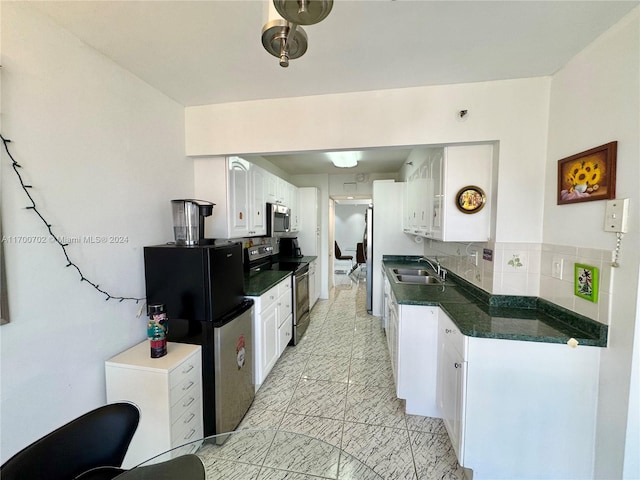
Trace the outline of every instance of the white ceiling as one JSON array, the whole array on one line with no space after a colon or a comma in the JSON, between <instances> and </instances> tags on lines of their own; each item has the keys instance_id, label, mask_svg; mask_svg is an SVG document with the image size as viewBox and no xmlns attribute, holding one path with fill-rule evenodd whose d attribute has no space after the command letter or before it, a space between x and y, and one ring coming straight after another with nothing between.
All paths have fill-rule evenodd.
<instances>
[{"instance_id":1,"label":"white ceiling","mask_svg":"<svg viewBox=\"0 0 640 480\"><path fill-rule=\"evenodd\" d=\"M378 148L361 151L354 151L358 157L358 166L351 168L339 168L334 166L325 152L316 152L292 155L271 155L267 157L269 161L286 172L298 174L310 174L327 173L331 174L358 173L398 173L412 149L400 148Z\"/></svg>"},{"instance_id":2,"label":"white ceiling","mask_svg":"<svg viewBox=\"0 0 640 480\"><path fill-rule=\"evenodd\" d=\"M266 52L261 43L261 29L266 20L267 0L133 1L59 1L29 2L85 42L182 105L188 106L249 100L507 79L550 75L637 5L638 1L526 1L335 0L331 14L321 23L304 28L308 36L309 48L304 56L291 62L288 68L280 67L277 59ZM273 162L290 173L311 173L314 167L301 159L296 162L281 156ZM393 168L393 163L368 168L360 166L362 172Z\"/></svg>"}]
</instances>

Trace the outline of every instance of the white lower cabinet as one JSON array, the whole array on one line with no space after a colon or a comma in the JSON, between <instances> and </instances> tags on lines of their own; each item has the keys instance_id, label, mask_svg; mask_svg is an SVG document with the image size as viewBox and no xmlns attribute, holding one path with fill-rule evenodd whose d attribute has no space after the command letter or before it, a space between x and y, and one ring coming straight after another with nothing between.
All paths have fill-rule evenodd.
<instances>
[{"instance_id":1,"label":"white lower cabinet","mask_svg":"<svg viewBox=\"0 0 640 480\"><path fill-rule=\"evenodd\" d=\"M293 329L293 300L292 277L289 277L284 281L277 285L278 293L278 300L277 304L278 320L278 358L283 352L291 340Z\"/></svg>"},{"instance_id":2,"label":"white lower cabinet","mask_svg":"<svg viewBox=\"0 0 640 480\"><path fill-rule=\"evenodd\" d=\"M254 351L254 380L256 392L264 381L291 339L293 326L292 319L292 277L290 275L259 297L249 297L255 301L253 322L254 330L253 345Z\"/></svg>"},{"instance_id":3,"label":"white lower cabinet","mask_svg":"<svg viewBox=\"0 0 640 480\"><path fill-rule=\"evenodd\" d=\"M386 333L392 371L396 388L396 394L398 389L398 339L399 307L393 294L391 291L388 301L388 309Z\"/></svg>"},{"instance_id":4,"label":"white lower cabinet","mask_svg":"<svg viewBox=\"0 0 640 480\"><path fill-rule=\"evenodd\" d=\"M177 449L171 453L172 457L195 451L201 443L188 443L203 438L202 401L202 363L200 346L168 342L168 354L159 358L150 358L149 341L145 341L105 361L106 386L107 402L130 401L140 408L140 422L123 463L123 468L130 468L168 450L187 444L184 448Z\"/></svg>"},{"instance_id":5,"label":"white lower cabinet","mask_svg":"<svg viewBox=\"0 0 640 480\"><path fill-rule=\"evenodd\" d=\"M396 385L396 395L405 400L406 413L410 414L437 417L439 413L436 402L437 356L438 318L438 307L434 307L398 304L394 294L390 290L387 326L387 338L392 368Z\"/></svg>"},{"instance_id":6,"label":"white lower cabinet","mask_svg":"<svg viewBox=\"0 0 640 480\"><path fill-rule=\"evenodd\" d=\"M382 310L382 314L381 318L382 328L386 331L388 327L389 310L391 290L390 283L383 267L382 276L383 282L384 284L383 289Z\"/></svg>"},{"instance_id":7,"label":"white lower cabinet","mask_svg":"<svg viewBox=\"0 0 640 480\"><path fill-rule=\"evenodd\" d=\"M255 357L258 364L254 372L257 372L256 379L256 389L261 385L268 374L275 364L279 356L278 342L279 340L277 302L277 296L268 293L270 299L273 295L276 299L274 302L261 308L259 316L260 329L261 333L256 340L259 344Z\"/></svg>"},{"instance_id":8,"label":"white lower cabinet","mask_svg":"<svg viewBox=\"0 0 640 480\"><path fill-rule=\"evenodd\" d=\"M320 288L319 275L317 267L318 262L317 259L309 262L309 307L311 310L319 298Z\"/></svg>"},{"instance_id":9,"label":"white lower cabinet","mask_svg":"<svg viewBox=\"0 0 640 480\"><path fill-rule=\"evenodd\" d=\"M576 479L593 478L593 469L600 348L587 346L570 347L564 344L471 337L464 336L444 311L440 310L439 322L437 399L443 419L460 464L473 471L473 479Z\"/></svg>"},{"instance_id":10,"label":"white lower cabinet","mask_svg":"<svg viewBox=\"0 0 640 480\"><path fill-rule=\"evenodd\" d=\"M438 365L437 388L437 402L441 415L457 457L461 464L464 457L463 425L464 413L464 408L466 404L466 367L465 354L467 343L466 339L455 325L444 313L440 311L438 338Z\"/></svg>"}]
</instances>

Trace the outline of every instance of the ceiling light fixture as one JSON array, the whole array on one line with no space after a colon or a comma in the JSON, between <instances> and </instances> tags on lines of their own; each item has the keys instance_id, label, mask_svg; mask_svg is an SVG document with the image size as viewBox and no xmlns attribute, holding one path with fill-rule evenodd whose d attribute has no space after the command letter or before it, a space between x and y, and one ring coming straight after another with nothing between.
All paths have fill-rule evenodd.
<instances>
[{"instance_id":1,"label":"ceiling light fixture","mask_svg":"<svg viewBox=\"0 0 640 480\"><path fill-rule=\"evenodd\" d=\"M351 168L357 166L359 156L359 152L330 152L326 154L335 166L341 168Z\"/></svg>"},{"instance_id":2,"label":"ceiling light fixture","mask_svg":"<svg viewBox=\"0 0 640 480\"><path fill-rule=\"evenodd\" d=\"M268 0L267 22L262 29L262 43L265 49L272 55L279 58L280 67L288 67L290 60L301 57L306 52L308 44L307 35L299 25L312 25L321 21L330 13L333 5L333 0Z\"/></svg>"}]
</instances>

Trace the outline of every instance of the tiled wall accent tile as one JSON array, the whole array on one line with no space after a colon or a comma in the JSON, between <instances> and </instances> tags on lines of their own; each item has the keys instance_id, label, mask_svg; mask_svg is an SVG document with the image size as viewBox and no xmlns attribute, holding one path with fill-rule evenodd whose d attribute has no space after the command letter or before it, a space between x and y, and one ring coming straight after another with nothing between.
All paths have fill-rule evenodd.
<instances>
[{"instance_id":1,"label":"tiled wall accent tile","mask_svg":"<svg viewBox=\"0 0 640 480\"><path fill-rule=\"evenodd\" d=\"M563 286L561 280L550 277L543 276L541 277L540 292L540 297L545 299L553 303L569 309L572 305L572 300L567 293L563 295Z\"/></svg>"},{"instance_id":2,"label":"tiled wall accent tile","mask_svg":"<svg viewBox=\"0 0 640 480\"><path fill-rule=\"evenodd\" d=\"M450 242L439 242L431 240L425 243L424 254L431 258L437 256L444 267L473 284L492 294L537 296L606 324L609 323L612 277L614 270L611 266L612 251L573 246L535 243L493 242L471 244ZM576 262L595 266L599 268L599 299L597 303L588 302L574 295L574 266ZM554 278L553 273L553 263L561 261L563 265L562 278ZM493 250L492 261L482 259L483 248ZM468 253L478 251L480 256L479 265L475 266L475 261Z\"/></svg>"},{"instance_id":3,"label":"tiled wall accent tile","mask_svg":"<svg viewBox=\"0 0 640 480\"><path fill-rule=\"evenodd\" d=\"M609 323L610 314L611 290L613 270L611 266L611 251L562 245L542 244L540 288L540 297L563 307L581 314L605 324ZM574 295L574 269L576 263L582 263L599 268L599 294L598 303L593 303ZM562 275L559 279L553 277L553 263L562 261Z\"/></svg>"}]
</instances>

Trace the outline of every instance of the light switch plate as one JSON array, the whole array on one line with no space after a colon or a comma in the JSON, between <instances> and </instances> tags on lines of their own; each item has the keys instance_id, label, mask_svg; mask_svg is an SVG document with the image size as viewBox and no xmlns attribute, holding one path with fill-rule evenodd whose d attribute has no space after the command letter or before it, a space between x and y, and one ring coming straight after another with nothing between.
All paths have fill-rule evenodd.
<instances>
[{"instance_id":1,"label":"light switch plate","mask_svg":"<svg viewBox=\"0 0 640 480\"><path fill-rule=\"evenodd\" d=\"M616 199L607 201L606 205L605 214L604 230L611 232L619 232L626 233L627 231L628 212L629 198L625 199Z\"/></svg>"},{"instance_id":2,"label":"light switch plate","mask_svg":"<svg viewBox=\"0 0 640 480\"><path fill-rule=\"evenodd\" d=\"M562 279L563 269L563 259L559 257L553 257L552 262L552 276L553 278Z\"/></svg>"}]
</instances>

